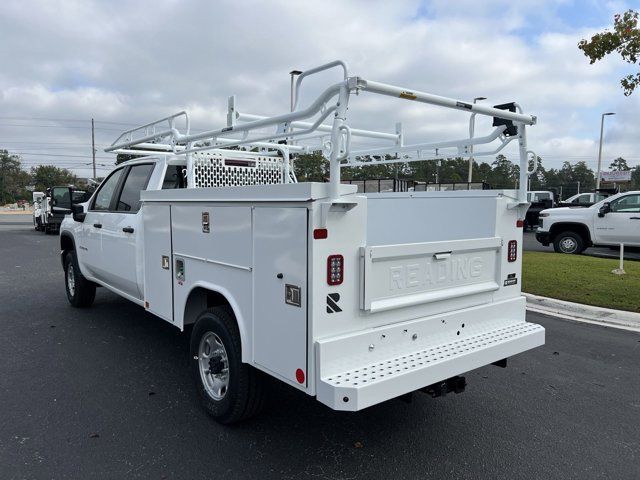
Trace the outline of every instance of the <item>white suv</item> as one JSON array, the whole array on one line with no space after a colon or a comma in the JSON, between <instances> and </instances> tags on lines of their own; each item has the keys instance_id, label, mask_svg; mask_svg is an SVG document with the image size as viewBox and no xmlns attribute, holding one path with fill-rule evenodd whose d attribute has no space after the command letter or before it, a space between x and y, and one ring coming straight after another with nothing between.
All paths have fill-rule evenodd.
<instances>
[{"instance_id":1,"label":"white suv","mask_svg":"<svg viewBox=\"0 0 640 480\"><path fill-rule=\"evenodd\" d=\"M559 253L578 254L590 246L616 246L622 243L631 246L640 246L640 191L632 191L615 195L586 208L575 208L563 207L544 210L540 214L541 225L536 232L536 239L545 246L553 244L555 251Z\"/></svg>"}]
</instances>

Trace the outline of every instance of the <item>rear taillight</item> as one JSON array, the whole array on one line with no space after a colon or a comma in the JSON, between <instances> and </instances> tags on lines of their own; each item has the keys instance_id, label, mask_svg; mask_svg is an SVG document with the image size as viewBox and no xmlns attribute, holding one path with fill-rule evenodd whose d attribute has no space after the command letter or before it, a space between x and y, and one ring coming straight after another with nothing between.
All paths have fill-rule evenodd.
<instances>
[{"instance_id":1,"label":"rear taillight","mask_svg":"<svg viewBox=\"0 0 640 480\"><path fill-rule=\"evenodd\" d=\"M517 242L516 240L512 240L508 242L508 250L507 254L508 262L515 262L517 259Z\"/></svg>"},{"instance_id":2,"label":"rear taillight","mask_svg":"<svg viewBox=\"0 0 640 480\"><path fill-rule=\"evenodd\" d=\"M330 255L327 259L327 283L330 285L339 285L343 282L344 264L344 259L342 255Z\"/></svg>"}]
</instances>

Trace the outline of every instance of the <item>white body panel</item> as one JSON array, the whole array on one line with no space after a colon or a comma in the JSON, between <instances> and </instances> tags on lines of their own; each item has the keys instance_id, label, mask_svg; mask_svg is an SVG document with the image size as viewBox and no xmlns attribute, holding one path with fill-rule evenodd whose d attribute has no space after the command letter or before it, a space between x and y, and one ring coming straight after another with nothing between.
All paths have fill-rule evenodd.
<instances>
[{"instance_id":1,"label":"white body panel","mask_svg":"<svg viewBox=\"0 0 640 480\"><path fill-rule=\"evenodd\" d=\"M171 256L172 248L171 213L171 205L148 205L145 210L143 230L147 238L153 240L146 242L144 250L144 277L149 280L144 282L143 291L147 310L169 322L173 323L173 281L174 263Z\"/></svg>"},{"instance_id":2,"label":"white body panel","mask_svg":"<svg viewBox=\"0 0 640 480\"><path fill-rule=\"evenodd\" d=\"M254 305L253 338L254 361L267 370L286 378L293 384L296 380L296 369L307 372L307 322L308 318L307 303L308 292L307 285L307 208L254 207L253 238L254 269L253 276L253 301ZM286 302L287 285L292 297Z\"/></svg>"}]
</instances>

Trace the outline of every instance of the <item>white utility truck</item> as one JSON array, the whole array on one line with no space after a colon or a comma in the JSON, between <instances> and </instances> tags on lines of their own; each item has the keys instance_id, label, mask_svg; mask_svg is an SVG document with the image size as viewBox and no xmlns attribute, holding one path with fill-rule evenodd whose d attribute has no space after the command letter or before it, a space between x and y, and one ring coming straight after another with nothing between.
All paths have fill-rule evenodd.
<instances>
[{"instance_id":1,"label":"white utility truck","mask_svg":"<svg viewBox=\"0 0 640 480\"><path fill-rule=\"evenodd\" d=\"M622 244L635 247L640 246L640 191L630 191L608 197L591 206L584 208L561 207L544 210L540 213L541 225L536 232L536 237L539 242L546 246L552 243L557 253L580 254L587 248L591 246L618 246Z\"/></svg>"},{"instance_id":2,"label":"white utility truck","mask_svg":"<svg viewBox=\"0 0 640 480\"><path fill-rule=\"evenodd\" d=\"M123 133L106 151L144 156L117 166L85 204L57 205L73 211L61 225L61 245L68 300L77 308L91 305L97 284L110 289L178 328L192 325L190 358L199 393L207 410L221 423L230 423L256 414L262 403L265 373L315 397L333 409L354 411L420 390L435 396L464 390L463 373L491 363L506 367L506 358L544 344L544 328L525 321L525 300L520 293L523 218L527 209L526 187L512 191L461 191L358 194L356 186L340 184L340 167L436 159L469 154L472 146L490 145L473 155L493 155L515 139L519 146L522 187L527 185L528 156L524 127L537 121L514 103L487 107L349 76L345 63L337 61L300 73L292 91L292 111L271 118L238 113L234 96L229 99L227 126L200 133L191 133L188 114L183 112ZM380 94L419 104L430 104L493 118L493 130L485 136L445 142L405 144L400 124L390 133L351 128L347 113L369 94ZM293 156L321 149L330 164L330 183L297 183L292 167ZM301 83L311 75L335 67L342 71L341 79L304 107L299 105Z\"/></svg>"}]
</instances>

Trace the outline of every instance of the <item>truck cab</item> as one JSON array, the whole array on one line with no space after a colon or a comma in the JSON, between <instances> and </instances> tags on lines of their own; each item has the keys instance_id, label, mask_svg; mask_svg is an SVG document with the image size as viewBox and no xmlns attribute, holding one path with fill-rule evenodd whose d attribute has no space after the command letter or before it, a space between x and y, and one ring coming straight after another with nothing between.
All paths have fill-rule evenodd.
<instances>
[{"instance_id":1,"label":"truck cab","mask_svg":"<svg viewBox=\"0 0 640 480\"><path fill-rule=\"evenodd\" d=\"M536 237L539 242L546 246L553 244L555 251L559 253L578 254L591 246L618 246L622 244L630 246L640 246L640 190L622 193L603 199L589 207L581 208L562 207L545 210L540 213L542 223L536 232Z\"/></svg>"},{"instance_id":2,"label":"truck cab","mask_svg":"<svg viewBox=\"0 0 640 480\"><path fill-rule=\"evenodd\" d=\"M617 192L609 192L603 189L593 192L580 193L572 196L568 198L564 201L559 203L557 207L588 207L603 200L608 197Z\"/></svg>"},{"instance_id":3,"label":"truck cab","mask_svg":"<svg viewBox=\"0 0 640 480\"><path fill-rule=\"evenodd\" d=\"M169 165L164 155L133 160L118 165L103 181L88 201L75 204L76 213L64 220L61 230L62 245L68 247L71 241L77 256L78 264L86 277L107 287L126 298L139 304L143 304L143 278L141 265L142 245L142 237L141 192L145 190L157 190L165 188L179 188L181 184L177 179L181 176L180 171L184 163L179 161Z\"/></svg>"}]
</instances>

